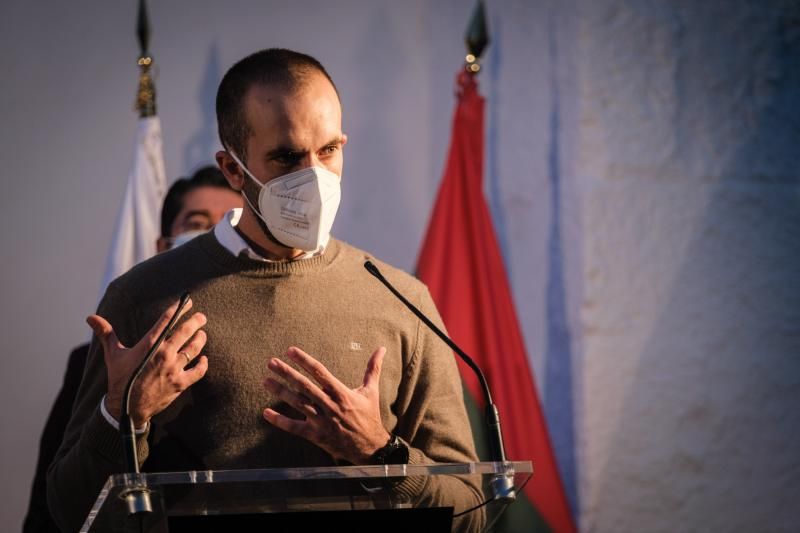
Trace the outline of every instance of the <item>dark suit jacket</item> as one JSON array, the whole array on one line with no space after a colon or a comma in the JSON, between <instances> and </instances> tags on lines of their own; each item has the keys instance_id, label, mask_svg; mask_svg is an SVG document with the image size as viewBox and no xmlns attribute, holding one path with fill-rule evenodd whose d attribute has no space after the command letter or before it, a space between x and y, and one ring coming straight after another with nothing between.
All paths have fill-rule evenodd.
<instances>
[{"instance_id":1,"label":"dark suit jacket","mask_svg":"<svg viewBox=\"0 0 800 533\"><path fill-rule=\"evenodd\" d=\"M66 426L70 418L73 404L82 378L89 347L88 343L74 349L70 355L62 387L55 401L47 420L41 437L39 454L31 492L31 498L27 514L23 526L23 533L60 533L50 515L47 503L46 492L46 478L47 470L61 443Z\"/></svg>"}]
</instances>

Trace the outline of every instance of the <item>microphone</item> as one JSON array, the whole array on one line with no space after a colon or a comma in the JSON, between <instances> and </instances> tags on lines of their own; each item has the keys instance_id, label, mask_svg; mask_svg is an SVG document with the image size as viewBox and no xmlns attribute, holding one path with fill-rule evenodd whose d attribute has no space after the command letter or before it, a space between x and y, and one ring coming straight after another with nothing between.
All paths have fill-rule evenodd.
<instances>
[{"instance_id":1,"label":"microphone","mask_svg":"<svg viewBox=\"0 0 800 533\"><path fill-rule=\"evenodd\" d=\"M178 319L190 296L187 291L181 295L177 309L167 324L160 333L155 342L138 365L129 379L124 390L119 425L124 455L125 473L136 475L140 474L134 424L133 420L130 416L130 397L133 386ZM152 506L149 491L146 487L139 485L125 491L124 495L128 506L128 512L132 515L152 512Z\"/></svg>"},{"instance_id":2,"label":"microphone","mask_svg":"<svg viewBox=\"0 0 800 533\"><path fill-rule=\"evenodd\" d=\"M410 302L388 281L371 261L367 260L364 264L364 268L377 279L434 333L454 351L470 368L478 377L485 401L485 418L493 461L505 463L506 459L498 409L493 402L489 386L484 374L478 365L463 350L416 307ZM492 488L495 498L504 500L513 501L516 496L513 484L513 476L503 475L493 479Z\"/></svg>"}]
</instances>

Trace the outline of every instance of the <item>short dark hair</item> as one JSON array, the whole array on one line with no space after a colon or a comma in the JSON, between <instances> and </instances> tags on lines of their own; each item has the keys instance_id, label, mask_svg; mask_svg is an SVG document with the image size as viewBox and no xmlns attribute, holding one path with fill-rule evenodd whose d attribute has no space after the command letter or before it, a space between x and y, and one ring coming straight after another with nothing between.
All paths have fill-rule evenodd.
<instances>
[{"instance_id":1,"label":"short dark hair","mask_svg":"<svg viewBox=\"0 0 800 533\"><path fill-rule=\"evenodd\" d=\"M190 178L180 178L173 183L166 194L161 211L161 237L171 237L171 228L176 218L183 208L184 198L190 191L202 187L214 187L226 189L236 192L230 185L219 168L215 166L209 165L198 168Z\"/></svg>"},{"instance_id":2,"label":"short dark hair","mask_svg":"<svg viewBox=\"0 0 800 533\"><path fill-rule=\"evenodd\" d=\"M318 72L324 75L338 93L332 79L319 61L309 55L287 49L271 48L254 53L239 61L228 70L220 83L216 100L216 108L219 136L224 149L232 149L243 162L247 161L246 142L252 131L247 121L244 110L244 99L249 89L255 84L274 85L289 90L294 90L306 82L310 73Z\"/></svg>"}]
</instances>

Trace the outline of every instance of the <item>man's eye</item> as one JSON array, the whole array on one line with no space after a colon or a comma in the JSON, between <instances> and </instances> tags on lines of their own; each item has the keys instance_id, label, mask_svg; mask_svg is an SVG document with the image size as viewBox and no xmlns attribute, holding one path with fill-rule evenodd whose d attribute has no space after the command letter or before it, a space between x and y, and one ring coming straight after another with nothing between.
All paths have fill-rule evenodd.
<instances>
[{"instance_id":1,"label":"man's eye","mask_svg":"<svg viewBox=\"0 0 800 533\"><path fill-rule=\"evenodd\" d=\"M287 154L277 155L274 159L274 161L283 166L296 166L302 157L302 154L288 153Z\"/></svg>"},{"instance_id":2,"label":"man's eye","mask_svg":"<svg viewBox=\"0 0 800 533\"><path fill-rule=\"evenodd\" d=\"M208 220L189 220L184 226L186 231L205 230L209 229L210 225Z\"/></svg>"},{"instance_id":3,"label":"man's eye","mask_svg":"<svg viewBox=\"0 0 800 533\"><path fill-rule=\"evenodd\" d=\"M327 145L329 146L325 146L322 150L322 154L327 155L329 155L335 153L338 149L338 145Z\"/></svg>"},{"instance_id":4,"label":"man's eye","mask_svg":"<svg viewBox=\"0 0 800 533\"><path fill-rule=\"evenodd\" d=\"M181 225L181 230L184 231L207 230L214 225L209 215L198 213L191 213L188 218L184 219Z\"/></svg>"}]
</instances>

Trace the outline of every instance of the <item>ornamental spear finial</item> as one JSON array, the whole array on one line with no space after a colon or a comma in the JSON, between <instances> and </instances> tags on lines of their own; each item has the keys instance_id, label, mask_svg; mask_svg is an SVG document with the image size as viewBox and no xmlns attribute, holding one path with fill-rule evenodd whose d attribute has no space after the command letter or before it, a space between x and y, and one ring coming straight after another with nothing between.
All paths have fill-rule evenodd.
<instances>
[{"instance_id":1,"label":"ornamental spear finial","mask_svg":"<svg viewBox=\"0 0 800 533\"><path fill-rule=\"evenodd\" d=\"M486 20L485 6L483 1L479 0L476 5L470 20L465 36L467 52L465 69L471 73L477 73L480 69L479 59L489 42L489 38Z\"/></svg>"},{"instance_id":2,"label":"ornamental spear finial","mask_svg":"<svg viewBox=\"0 0 800 533\"><path fill-rule=\"evenodd\" d=\"M140 56L138 60L138 64L140 68L139 81L135 105L135 109L137 109L141 118L156 116L155 89L153 78L150 72L153 60L149 52L150 28L146 4L146 0L140 0L139 5L137 21L136 32L140 47Z\"/></svg>"}]
</instances>

